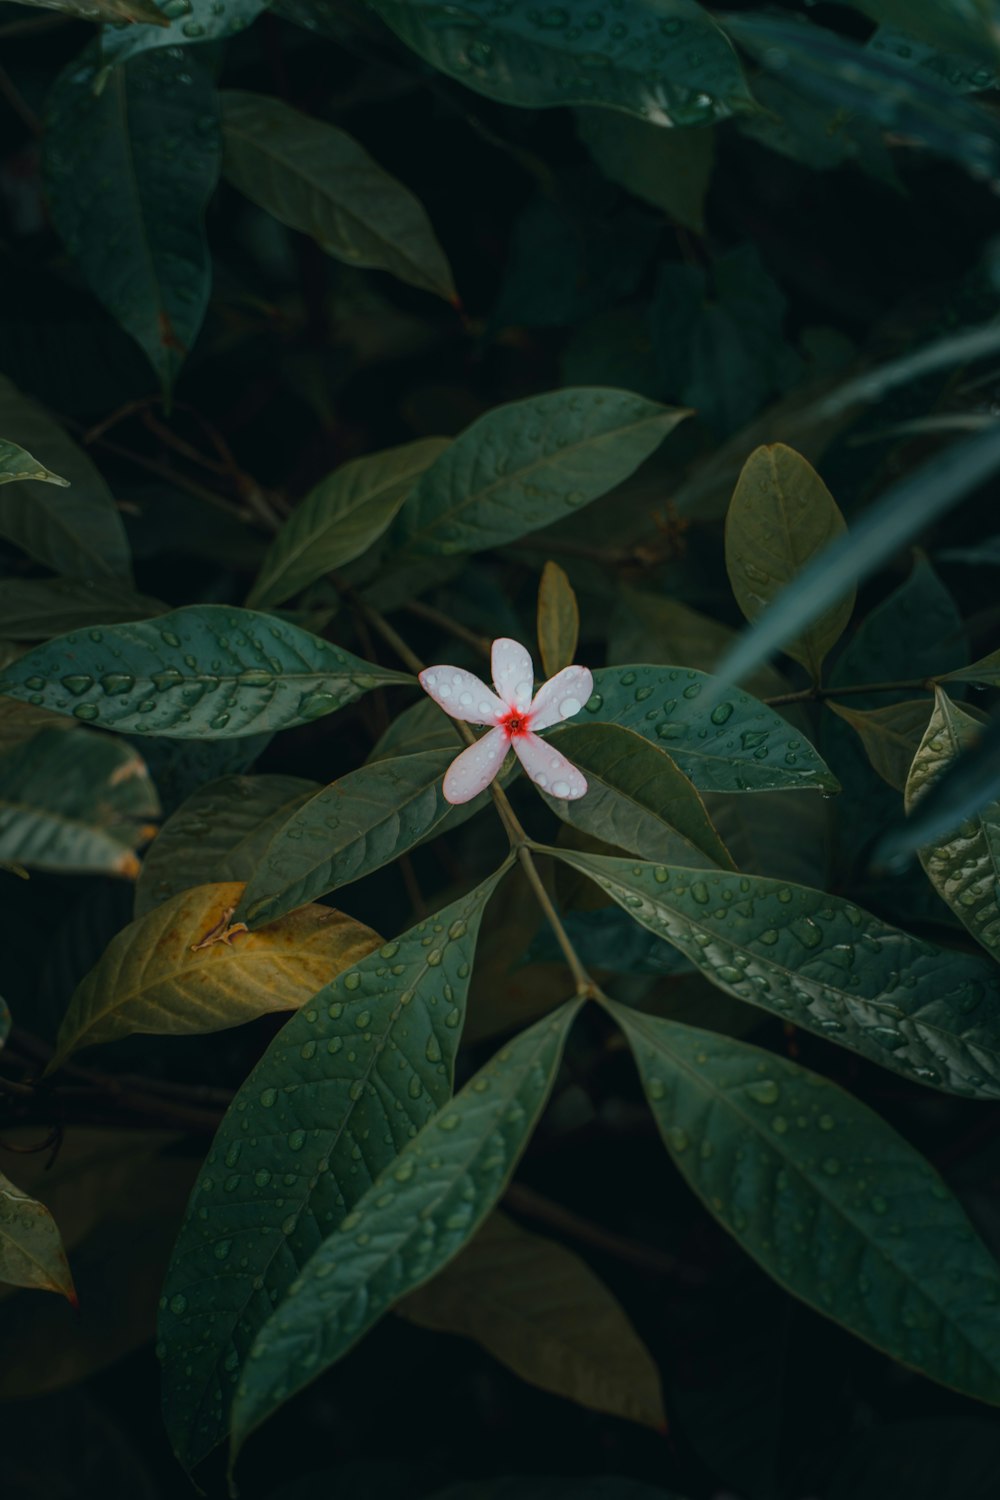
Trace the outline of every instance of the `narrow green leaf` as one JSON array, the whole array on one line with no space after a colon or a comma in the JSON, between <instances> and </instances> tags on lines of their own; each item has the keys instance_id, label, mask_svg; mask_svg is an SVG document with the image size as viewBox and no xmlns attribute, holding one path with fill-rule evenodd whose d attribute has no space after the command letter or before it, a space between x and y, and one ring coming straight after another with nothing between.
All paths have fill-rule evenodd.
<instances>
[{"instance_id":1,"label":"narrow green leaf","mask_svg":"<svg viewBox=\"0 0 1000 1500\"><path fill-rule=\"evenodd\" d=\"M14 1285L58 1292L76 1306L76 1293L58 1228L49 1211L38 1201L22 1193L8 1178L0 1173L0 1281Z\"/></svg>"},{"instance_id":2,"label":"narrow green leaf","mask_svg":"<svg viewBox=\"0 0 1000 1500\"><path fill-rule=\"evenodd\" d=\"M566 6L539 11L518 0L501 12L485 0L469 0L462 12L443 16L432 0L376 0L375 9L403 41L440 71L493 100L529 108L575 104L614 106L660 125L699 125L754 106L735 54L724 33L694 0L624 0L613 13L590 8L581 0L567 0Z\"/></svg>"},{"instance_id":3,"label":"narrow green leaf","mask_svg":"<svg viewBox=\"0 0 1000 1500\"><path fill-rule=\"evenodd\" d=\"M121 742L86 732L71 735L46 729L0 753L0 860L39 870L120 875L134 880L140 869L134 850L153 832L147 825L159 813L159 803L145 764L131 747Z\"/></svg>"},{"instance_id":4,"label":"narrow green leaf","mask_svg":"<svg viewBox=\"0 0 1000 1500\"><path fill-rule=\"evenodd\" d=\"M940 682L966 682L979 686L996 687L1000 686L1000 650L991 653L969 665L940 675L933 680Z\"/></svg>"},{"instance_id":5,"label":"narrow green leaf","mask_svg":"<svg viewBox=\"0 0 1000 1500\"><path fill-rule=\"evenodd\" d=\"M995 67L1000 60L1000 38L992 0L854 0L856 8L881 25L897 26L911 37L916 37L943 52L968 57L977 62Z\"/></svg>"},{"instance_id":6,"label":"narrow green leaf","mask_svg":"<svg viewBox=\"0 0 1000 1500\"><path fill-rule=\"evenodd\" d=\"M556 563L548 561L545 565L539 587L536 624L540 655L546 678L554 676L562 669L574 663L579 635L579 610L575 594L565 571Z\"/></svg>"},{"instance_id":7,"label":"narrow green leaf","mask_svg":"<svg viewBox=\"0 0 1000 1500\"><path fill-rule=\"evenodd\" d=\"M712 823L698 790L669 755L632 730L616 724L567 725L559 740L560 750L587 775L588 793L580 800L567 802L545 795L563 821L612 845L649 859L692 865L707 864L733 868L733 861Z\"/></svg>"},{"instance_id":8,"label":"narrow green leaf","mask_svg":"<svg viewBox=\"0 0 1000 1500\"><path fill-rule=\"evenodd\" d=\"M896 1071L944 1091L969 1097L1000 1098L1000 976L993 965L972 955L942 948L896 929L838 896L765 878L641 863L560 849L553 856L590 877L632 917L678 949L719 988Z\"/></svg>"},{"instance_id":9,"label":"narrow green leaf","mask_svg":"<svg viewBox=\"0 0 1000 1500\"><path fill-rule=\"evenodd\" d=\"M1000 427L954 444L896 483L853 524L850 532L823 550L778 596L767 611L720 664L714 691L719 696L854 589L855 585L878 568L883 561L993 474L1000 464Z\"/></svg>"},{"instance_id":10,"label":"narrow green leaf","mask_svg":"<svg viewBox=\"0 0 1000 1500\"><path fill-rule=\"evenodd\" d=\"M704 204L714 160L714 132L710 129L690 129L676 133L612 109L583 108L575 110L577 132L606 177L665 213L674 222L699 234L704 234Z\"/></svg>"},{"instance_id":11,"label":"narrow green leaf","mask_svg":"<svg viewBox=\"0 0 1000 1500\"><path fill-rule=\"evenodd\" d=\"M427 751L380 760L341 777L297 807L273 835L248 884L236 918L255 928L381 867L425 838L450 811L442 790L443 777L456 752L452 749Z\"/></svg>"},{"instance_id":12,"label":"narrow green leaf","mask_svg":"<svg viewBox=\"0 0 1000 1500\"><path fill-rule=\"evenodd\" d=\"M281 1030L235 1097L204 1164L165 1284L160 1321L166 1426L180 1461L190 1469L227 1437L234 1380L258 1331L314 1251L359 1200L382 1169L449 1097L480 920L502 872L384 947L327 986Z\"/></svg>"},{"instance_id":13,"label":"narrow green leaf","mask_svg":"<svg viewBox=\"0 0 1000 1500\"><path fill-rule=\"evenodd\" d=\"M697 670L663 666L637 665L595 670L593 695L584 708L596 722L618 724L661 746L700 791L755 791L797 788L837 791L838 783L811 745L783 717L742 691L729 691L724 701L706 704L712 679ZM560 744L568 726L554 730L551 738Z\"/></svg>"},{"instance_id":14,"label":"narrow green leaf","mask_svg":"<svg viewBox=\"0 0 1000 1500\"><path fill-rule=\"evenodd\" d=\"M560 390L498 407L473 422L419 480L397 524L399 538L409 552L449 554L473 552L510 541L560 519L603 494L628 477L688 413L664 407L628 392L597 387Z\"/></svg>"},{"instance_id":15,"label":"narrow green leaf","mask_svg":"<svg viewBox=\"0 0 1000 1500\"><path fill-rule=\"evenodd\" d=\"M49 470L29 453L15 443L0 438L0 485L16 481L31 480L50 483L60 487L68 487L71 482Z\"/></svg>"},{"instance_id":16,"label":"narrow green leaf","mask_svg":"<svg viewBox=\"0 0 1000 1500\"><path fill-rule=\"evenodd\" d=\"M875 1113L832 1083L787 1060L724 1036L608 1005L632 1047L655 1118L674 1163L707 1208L769 1274L792 1293L881 1350L944 1385L993 1404L1000 1404L1000 1270L937 1172Z\"/></svg>"},{"instance_id":17,"label":"narrow green leaf","mask_svg":"<svg viewBox=\"0 0 1000 1500\"><path fill-rule=\"evenodd\" d=\"M88 580L73 578L36 579L6 578L0 581L0 637L17 640L46 640L57 634L96 625L111 624L150 617L167 612L168 606L156 600L137 594L129 588L106 579Z\"/></svg>"},{"instance_id":18,"label":"narrow green leaf","mask_svg":"<svg viewBox=\"0 0 1000 1500\"><path fill-rule=\"evenodd\" d=\"M449 446L449 439L427 438L346 463L318 484L292 513L269 548L247 601L250 607L274 606L291 597L325 574L359 557L387 529L418 478Z\"/></svg>"},{"instance_id":19,"label":"narrow green leaf","mask_svg":"<svg viewBox=\"0 0 1000 1500\"><path fill-rule=\"evenodd\" d=\"M780 442L755 449L744 464L727 513L725 535L726 566L736 600L746 617L752 624L816 554L847 531L844 518L824 482L804 457ZM844 631L853 610L855 593L852 589L785 644L783 650L806 668L818 683L823 660Z\"/></svg>"},{"instance_id":20,"label":"narrow green leaf","mask_svg":"<svg viewBox=\"0 0 1000 1500\"><path fill-rule=\"evenodd\" d=\"M930 718L932 705L929 698L892 703L876 709L859 709L827 699L825 705L857 732L874 770L896 791L904 788L914 758Z\"/></svg>"},{"instance_id":21,"label":"narrow green leaf","mask_svg":"<svg viewBox=\"0 0 1000 1500\"><path fill-rule=\"evenodd\" d=\"M37 456L47 469L65 477L69 488L27 480L0 488L0 533L43 565L75 578L131 580L130 552L117 506L101 475L86 456L40 406L19 392L7 378L0 374L0 431Z\"/></svg>"},{"instance_id":22,"label":"narrow green leaf","mask_svg":"<svg viewBox=\"0 0 1000 1500\"><path fill-rule=\"evenodd\" d=\"M955 832L920 847L920 861L937 892L966 927L994 958L1000 958L1000 803L993 801L961 822ZM921 800L962 754L981 741L983 725L950 700L942 688L937 688L934 708L905 785L905 805L908 813L919 807Z\"/></svg>"},{"instance_id":23,"label":"narrow green leaf","mask_svg":"<svg viewBox=\"0 0 1000 1500\"><path fill-rule=\"evenodd\" d=\"M659 1378L655 1363L615 1298L584 1261L553 1240L528 1232L498 1210L489 1216L463 1251L440 1274L403 1299L396 1311L418 1326L472 1338L524 1380L589 1408L661 1428L665 1422Z\"/></svg>"},{"instance_id":24,"label":"narrow green leaf","mask_svg":"<svg viewBox=\"0 0 1000 1500\"><path fill-rule=\"evenodd\" d=\"M185 739L236 737L306 723L345 706L376 686L410 683L411 677L370 664L293 625L269 615L232 607L202 605L180 608L155 619L64 635L23 655L1 671L0 691L103 727L129 733Z\"/></svg>"},{"instance_id":25,"label":"narrow green leaf","mask_svg":"<svg viewBox=\"0 0 1000 1500\"><path fill-rule=\"evenodd\" d=\"M338 1229L322 1240L278 1310L262 1326L241 1375L233 1407L232 1455L236 1456L249 1434L292 1396L343 1355L398 1299L430 1278L459 1252L500 1197L542 1112L558 1070L566 1039L581 1002L573 999L505 1045L420 1131L381 1172Z\"/></svg>"},{"instance_id":26,"label":"narrow green leaf","mask_svg":"<svg viewBox=\"0 0 1000 1500\"><path fill-rule=\"evenodd\" d=\"M182 891L207 882L250 881L274 833L284 824L292 811L321 789L319 783L287 775L232 776L211 781L194 792L166 821L145 856L135 895L135 916L141 916Z\"/></svg>"},{"instance_id":27,"label":"narrow green leaf","mask_svg":"<svg viewBox=\"0 0 1000 1500\"><path fill-rule=\"evenodd\" d=\"M200 329L211 287L211 263L204 226L205 211L221 169L221 142L214 85L210 71L193 56L176 48L162 48L106 75L106 58L96 45L61 73L49 98L44 148L48 199L53 222L89 287L145 352L165 388L169 388ZM152 27L158 38L167 38L168 28Z\"/></svg>"},{"instance_id":28,"label":"narrow green leaf","mask_svg":"<svg viewBox=\"0 0 1000 1500\"><path fill-rule=\"evenodd\" d=\"M457 300L451 270L422 205L402 184L381 168L355 139L338 128L298 112L279 99L240 91L225 91L222 98L226 177L243 193L285 225L312 236L326 252L351 265L387 271L406 282L451 301Z\"/></svg>"}]
</instances>

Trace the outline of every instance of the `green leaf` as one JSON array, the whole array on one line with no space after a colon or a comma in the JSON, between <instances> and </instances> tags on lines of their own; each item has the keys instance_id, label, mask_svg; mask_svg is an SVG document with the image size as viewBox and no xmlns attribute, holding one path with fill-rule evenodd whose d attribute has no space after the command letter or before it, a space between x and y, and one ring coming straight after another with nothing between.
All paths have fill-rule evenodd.
<instances>
[{"instance_id":1,"label":"green leaf","mask_svg":"<svg viewBox=\"0 0 1000 1500\"><path fill-rule=\"evenodd\" d=\"M10 698L0 698L0 752L35 736L45 729L74 730L80 727L76 721L70 720L59 714Z\"/></svg>"},{"instance_id":2,"label":"green leaf","mask_svg":"<svg viewBox=\"0 0 1000 1500\"><path fill-rule=\"evenodd\" d=\"M99 735L82 732L70 735L47 728L40 733L0 753L0 860L33 869L116 875L134 879L140 871L134 848L150 836L149 820L156 817L160 807L145 764L131 747Z\"/></svg>"},{"instance_id":3,"label":"green leaf","mask_svg":"<svg viewBox=\"0 0 1000 1500\"><path fill-rule=\"evenodd\" d=\"M857 732L874 770L892 787L901 791L906 783L910 768L929 720L932 706L928 698L892 703L876 709L858 709L827 699L825 705Z\"/></svg>"},{"instance_id":4,"label":"green leaf","mask_svg":"<svg viewBox=\"0 0 1000 1500\"><path fill-rule=\"evenodd\" d=\"M40 1203L24 1194L6 1177L0 1173L0 1282L57 1292L64 1296L75 1306L77 1301L72 1278L58 1229L48 1210Z\"/></svg>"},{"instance_id":5,"label":"green leaf","mask_svg":"<svg viewBox=\"0 0 1000 1500\"><path fill-rule=\"evenodd\" d=\"M389 758L368 764L338 779L297 807L273 835L248 884L237 917L254 929L301 905L373 872L424 839L450 811L442 790L443 777L455 754L455 747Z\"/></svg>"},{"instance_id":6,"label":"green leaf","mask_svg":"<svg viewBox=\"0 0 1000 1500\"><path fill-rule=\"evenodd\" d=\"M692 0L624 0L612 14L586 6L583 0L568 0L565 6L538 11L519 0L502 12L485 0L469 0L461 13L443 15L431 0L377 0L374 8L405 43L442 72L491 99L528 108L577 104L612 106L660 125L702 125L753 105L731 43L704 10Z\"/></svg>"},{"instance_id":7,"label":"green leaf","mask_svg":"<svg viewBox=\"0 0 1000 1500\"><path fill-rule=\"evenodd\" d=\"M150 0L19 0L20 3L60 12L65 15L113 25L123 22L135 23L142 22L157 26L165 27L170 24L167 16Z\"/></svg>"},{"instance_id":8,"label":"green leaf","mask_svg":"<svg viewBox=\"0 0 1000 1500\"><path fill-rule=\"evenodd\" d=\"M98 471L41 407L19 392L7 378L0 374L0 431L26 448L48 468L65 477L69 488L29 481L0 488L0 533L43 565L76 578L131 580L130 553L124 529L115 501Z\"/></svg>"},{"instance_id":9,"label":"green leaf","mask_svg":"<svg viewBox=\"0 0 1000 1500\"><path fill-rule=\"evenodd\" d=\"M832 1083L787 1060L719 1035L608 1005L632 1047L655 1118L674 1163L707 1208L769 1274L792 1293L882 1351L943 1384L984 1401L1000 1405L1000 1270L937 1172L875 1113Z\"/></svg>"},{"instance_id":10,"label":"green leaf","mask_svg":"<svg viewBox=\"0 0 1000 1500\"><path fill-rule=\"evenodd\" d=\"M325 574L360 556L388 527L419 477L450 445L447 439L427 438L346 463L318 484L292 513L269 548L247 601L250 607L273 606L291 597Z\"/></svg>"},{"instance_id":11,"label":"green leaf","mask_svg":"<svg viewBox=\"0 0 1000 1500\"><path fill-rule=\"evenodd\" d=\"M343 707L376 686L409 683L412 678L366 662L293 625L266 614L230 607L202 605L177 609L157 619L68 634L26 653L1 671L0 692L104 727L130 733L180 739L229 738L306 723Z\"/></svg>"},{"instance_id":12,"label":"green leaf","mask_svg":"<svg viewBox=\"0 0 1000 1500\"><path fill-rule=\"evenodd\" d=\"M1000 803L992 801L966 819L954 832L923 845L919 851L922 864L934 888L965 926L994 958L1000 958ZM982 738L983 724L965 712L938 687L932 715L915 756L905 787L905 804L908 814L918 808L921 800L959 758Z\"/></svg>"},{"instance_id":13,"label":"green leaf","mask_svg":"<svg viewBox=\"0 0 1000 1500\"><path fill-rule=\"evenodd\" d=\"M1000 650L989 653L968 666L941 674L934 679L939 682L950 682L969 683L979 686L1000 687Z\"/></svg>"},{"instance_id":14,"label":"green leaf","mask_svg":"<svg viewBox=\"0 0 1000 1500\"><path fill-rule=\"evenodd\" d=\"M536 624L540 655L546 678L554 676L562 669L574 663L579 635L579 610L575 594L565 571L555 562L547 561L543 570L538 593Z\"/></svg>"},{"instance_id":15,"label":"green leaf","mask_svg":"<svg viewBox=\"0 0 1000 1500\"><path fill-rule=\"evenodd\" d=\"M506 1044L419 1132L380 1173L341 1225L321 1241L281 1305L260 1329L238 1385L233 1408L232 1454L235 1459L247 1436L290 1397L339 1359L398 1299L430 1278L460 1251L500 1197L541 1114L558 1070L567 1035L582 1002L572 999Z\"/></svg>"},{"instance_id":16,"label":"green leaf","mask_svg":"<svg viewBox=\"0 0 1000 1500\"><path fill-rule=\"evenodd\" d=\"M974 61L995 67L1000 59L1000 42L992 0L854 0L855 7L881 25L897 26L904 32L948 53L969 57Z\"/></svg>"},{"instance_id":17,"label":"green leaf","mask_svg":"<svg viewBox=\"0 0 1000 1500\"><path fill-rule=\"evenodd\" d=\"M554 1241L524 1230L498 1210L485 1219L476 1235L444 1271L402 1300L396 1311L418 1326L471 1338L525 1380L586 1407L660 1428L665 1421L657 1367L615 1298L584 1261Z\"/></svg>"},{"instance_id":18,"label":"green leaf","mask_svg":"<svg viewBox=\"0 0 1000 1500\"><path fill-rule=\"evenodd\" d=\"M475 421L421 477L397 523L400 540L411 553L472 553L514 539L547 525L599 497L629 476L688 413L666 408L631 393L607 388L569 388L497 407Z\"/></svg>"},{"instance_id":19,"label":"green leaf","mask_svg":"<svg viewBox=\"0 0 1000 1500\"><path fill-rule=\"evenodd\" d=\"M60 74L48 103L44 161L50 211L56 228L89 287L146 354L167 390L200 330L211 288L211 263L204 226L205 209L215 189L221 166L221 140L212 75L197 59L175 48L162 48L106 75L103 55L96 46ZM169 29L154 28L157 38L167 38Z\"/></svg>"},{"instance_id":20,"label":"green leaf","mask_svg":"<svg viewBox=\"0 0 1000 1500\"><path fill-rule=\"evenodd\" d=\"M326 987L282 1029L240 1089L219 1130L203 1168L166 1280L160 1320L166 1425L179 1460L190 1469L227 1436L234 1374L240 1369L257 1332L320 1243L353 1207L382 1169L448 1098L482 912L503 871L384 947Z\"/></svg>"},{"instance_id":21,"label":"green leaf","mask_svg":"<svg viewBox=\"0 0 1000 1500\"><path fill-rule=\"evenodd\" d=\"M4 439L0 439L0 485L17 481L31 480L50 483L62 487L68 487L71 482L49 470L30 454L16 444Z\"/></svg>"},{"instance_id":22,"label":"green leaf","mask_svg":"<svg viewBox=\"0 0 1000 1500\"><path fill-rule=\"evenodd\" d=\"M714 160L714 135L712 129L693 129L675 133L617 111L592 108L575 111L577 132L603 173L611 180L665 213L672 221L699 234L704 234L704 204Z\"/></svg>"},{"instance_id":23,"label":"green leaf","mask_svg":"<svg viewBox=\"0 0 1000 1500\"><path fill-rule=\"evenodd\" d=\"M457 298L451 271L425 211L413 194L373 160L360 144L342 130L301 113L278 99L241 91L226 91L221 95L225 149L224 175L245 195L288 227L310 235L327 253L351 265L386 271L406 282L455 303Z\"/></svg>"},{"instance_id":24,"label":"green leaf","mask_svg":"<svg viewBox=\"0 0 1000 1500\"><path fill-rule=\"evenodd\" d=\"M378 741L368 757L368 764L391 757L408 755L435 749L452 749L456 755L460 750L460 741L456 735L454 722L449 719L428 696L422 697L395 717Z\"/></svg>"},{"instance_id":25,"label":"green leaf","mask_svg":"<svg viewBox=\"0 0 1000 1500\"><path fill-rule=\"evenodd\" d=\"M875 504L853 521L851 530L817 555L783 591L720 664L715 687L716 696L723 693L844 597L888 557L993 474L1000 464L1000 426L948 447L912 473L892 485Z\"/></svg>"},{"instance_id":26,"label":"green leaf","mask_svg":"<svg viewBox=\"0 0 1000 1500\"><path fill-rule=\"evenodd\" d=\"M185 49L185 64L191 63L190 44L228 38L249 26L266 5L266 0L186 0L183 12L170 20L168 26L141 24L103 30L101 41L102 55L106 63L118 65L153 48Z\"/></svg>"},{"instance_id":27,"label":"green leaf","mask_svg":"<svg viewBox=\"0 0 1000 1500\"><path fill-rule=\"evenodd\" d=\"M166 612L168 605L135 593L128 587L106 579L88 580L73 578L30 579L6 578L0 581L0 636L6 639L43 640L66 631L151 617Z\"/></svg>"},{"instance_id":28,"label":"green leaf","mask_svg":"<svg viewBox=\"0 0 1000 1500\"><path fill-rule=\"evenodd\" d=\"M921 143L961 164L977 176L995 179L1000 169L1000 125L993 114L957 94L924 70L914 69L887 53L876 51L824 27L778 13L726 14L726 30L768 72L792 81L798 89L840 111L856 112L873 125Z\"/></svg>"},{"instance_id":29,"label":"green leaf","mask_svg":"<svg viewBox=\"0 0 1000 1500\"><path fill-rule=\"evenodd\" d=\"M145 856L135 895L135 914L139 918L178 893L207 882L250 881L274 833L284 824L292 811L321 789L318 783L289 775L232 776L216 779L199 788L168 818Z\"/></svg>"},{"instance_id":30,"label":"green leaf","mask_svg":"<svg viewBox=\"0 0 1000 1500\"><path fill-rule=\"evenodd\" d=\"M736 600L747 619L753 623L817 553L847 530L844 519L830 492L808 461L793 449L779 443L756 448L744 464L727 513L725 535L726 567ZM823 661L846 627L854 607L855 590L851 590L825 612L815 617L799 635L783 644L785 652L805 667L815 682L819 681Z\"/></svg>"},{"instance_id":31,"label":"green leaf","mask_svg":"<svg viewBox=\"0 0 1000 1500\"><path fill-rule=\"evenodd\" d=\"M546 795L546 799L564 821L608 843L648 859L696 865L706 862L734 869L732 859L712 823L697 789L669 755L630 729L612 724L567 725L559 737L559 749L585 772L589 791L581 800L566 802Z\"/></svg>"},{"instance_id":32,"label":"green leaf","mask_svg":"<svg viewBox=\"0 0 1000 1500\"><path fill-rule=\"evenodd\" d=\"M77 987L62 1023L49 1071L56 1070L72 1052L133 1034L188 1035L220 1031L272 1012L296 1009L317 993L332 976L364 959L381 941L371 929L343 914L322 906L306 906L258 933L228 931L242 888L241 883L204 884L181 892L128 925L114 937L100 960Z\"/></svg>"},{"instance_id":33,"label":"green leaf","mask_svg":"<svg viewBox=\"0 0 1000 1500\"><path fill-rule=\"evenodd\" d=\"M682 951L718 988L894 1070L949 1093L981 1098L1000 1098L1000 978L992 965L970 954L946 950L894 928L856 906L824 892L764 878L704 870L680 869L559 849L553 856L590 877L637 921Z\"/></svg>"},{"instance_id":34,"label":"green leaf","mask_svg":"<svg viewBox=\"0 0 1000 1500\"><path fill-rule=\"evenodd\" d=\"M751 791L799 788L837 791L838 783L810 744L779 714L741 691L728 692L726 700L703 706L711 679L699 671L663 666L637 665L603 669L594 671L594 694L584 708L598 722L620 724L665 749L699 791ZM550 738L561 745L567 726L554 730Z\"/></svg>"}]
</instances>

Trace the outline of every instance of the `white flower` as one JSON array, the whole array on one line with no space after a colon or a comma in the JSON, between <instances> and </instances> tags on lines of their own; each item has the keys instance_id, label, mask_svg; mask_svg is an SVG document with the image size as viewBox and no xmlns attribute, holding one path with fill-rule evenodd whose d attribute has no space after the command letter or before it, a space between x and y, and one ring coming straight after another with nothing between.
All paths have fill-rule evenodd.
<instances>
[{"instance_id":1,"label":"white flower","mask_svg":"<svg viewBox=\"0 0 1000 1500\"><path fill-rule=\"evenodd\" d=\"M535 733L576 715L593 693L592 672L581 666L568 666L548 681L533 695L533 666L528 650L512 639L500 638L492 643L491 664L495 693L469 671L447 665L430 666L418 678L425 691L452 717L476 724L491 725L490 731L456 758L446 773L443 789L446 800L454 804L466 803L486 788L498 772L511 746L531 779L539 788L560 799L573 800L583 797L588 787L582 772Z\"/></svg>"}]
</instances>

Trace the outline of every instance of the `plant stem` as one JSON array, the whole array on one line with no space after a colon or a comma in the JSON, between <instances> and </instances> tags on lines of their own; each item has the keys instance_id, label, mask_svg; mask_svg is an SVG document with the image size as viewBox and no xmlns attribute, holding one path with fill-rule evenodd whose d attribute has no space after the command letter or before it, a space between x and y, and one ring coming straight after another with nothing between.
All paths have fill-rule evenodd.
<instances>
[{"instance_id":1,"label":"plant stem","mask_svg":"<svg viewBox=\"0 0 1000 1500\"><path fill-rule=\"evenodd\" d=\"M579 958L542 881L534 862L531 849L524 843L517 848L517 855L539 904L551 927L575 982L577 995L593 999L598 993L598 988L587 972Z\"/></svg>"},{"instance_id":2,"label":"plant stem","mask_svg":"<svg viewBox=\"0 0 1000 1500\"><path fill-rule=\"evenodd\" d=\"M785 694L765 698L760 701L770 706L778 706L796 702L821 701L831 698L868 693L884 693L902 691L933 691L934 680L925 678L825 687L814 686Z\"/></svg>"},{"instance_id":3,"label":"plant stem","mask_svg":"<svg viewBox=\"0 0 1000 1500\"><path fill-rule=\"evenodd\" d=\"M420 601L411 601L404 606L408 613L436 625L463 640L481 654L489 657L491 649L491 642L441 611Z\"/></svg>"}]
</instances>

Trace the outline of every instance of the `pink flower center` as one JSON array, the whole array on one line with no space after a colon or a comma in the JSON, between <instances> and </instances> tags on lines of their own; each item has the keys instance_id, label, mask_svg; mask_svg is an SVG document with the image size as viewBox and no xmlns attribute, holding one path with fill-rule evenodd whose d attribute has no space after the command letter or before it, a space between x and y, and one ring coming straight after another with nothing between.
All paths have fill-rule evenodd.
<instances>
[{"instance_id":1,"label":"pink flower center","mask_svg":"<svg viewBox=\"0 0 1000 1500\"><path fill-rule=\"evenodd\" d=\"M508 737L512 739L526 735L529 731L531 714L514 708L498 719L498 726L504 730Z\"/></svg>"}]
</instances>

